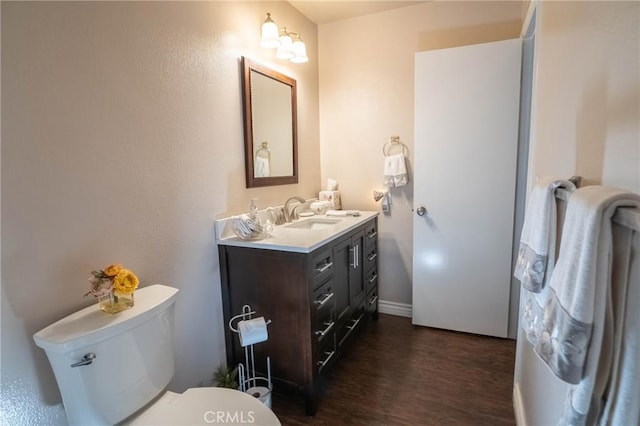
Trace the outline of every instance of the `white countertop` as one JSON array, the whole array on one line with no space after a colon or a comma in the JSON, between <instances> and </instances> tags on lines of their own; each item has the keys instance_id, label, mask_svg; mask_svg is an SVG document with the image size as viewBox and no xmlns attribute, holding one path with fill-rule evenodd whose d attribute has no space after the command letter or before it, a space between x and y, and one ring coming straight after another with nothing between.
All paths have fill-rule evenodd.
<instances>
[{"instance_id":1,"label":"white countertop","mask_svg":"<svg viewBox=\"0 0 640 426\"><path fill-rule=\"evenodd\" d=\"M275 226L271 237L260 240L244 240L236 236L228 223L230 218L226 218L215 221L216 235L216 241L218 245L254 248L275 250L304 253L309 253L321 246L346 234L379 214L378 212L366 211L360 211L360 216L330 217L323 215L316 215L309 217L303 217L291 223L301 222L309 219L328 218L341 220L335 225L328 229L320 229L316 230L288 228L286 224Z\"/></svg>"}]
</instances>

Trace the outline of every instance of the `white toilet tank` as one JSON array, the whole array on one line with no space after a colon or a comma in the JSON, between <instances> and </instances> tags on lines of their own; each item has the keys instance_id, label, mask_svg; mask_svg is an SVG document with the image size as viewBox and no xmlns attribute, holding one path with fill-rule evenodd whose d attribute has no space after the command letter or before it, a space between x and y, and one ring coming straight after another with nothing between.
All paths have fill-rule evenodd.
<instances>
[{"instance_id":1,"label":"white toilet tank","mask_svg":"<svg viewBox=\"0 0 640 426\"><path fill-rule=\"evenodd\" d=\"M174 310L178 290L164 285L154 285L137 290L135 294L135 306L118 314L108 314L101 311L96 303L51 325L34 335L35 343L45 350L56 377L69 423L86 425L114 424L128 417L149 402L165 388L174 374L174 357L173 334ZM72 364L79 363L85 356L92 359L89 364L72 367Z\"/></svg>"}]
</instances>

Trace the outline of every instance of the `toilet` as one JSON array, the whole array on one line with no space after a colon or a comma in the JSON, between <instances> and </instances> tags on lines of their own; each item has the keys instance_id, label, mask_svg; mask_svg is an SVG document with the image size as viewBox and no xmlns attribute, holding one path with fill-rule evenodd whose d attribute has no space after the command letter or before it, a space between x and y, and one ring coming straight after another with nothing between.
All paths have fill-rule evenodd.
<instances>
[{"instance_id":1,"label":"toilet","mask_svg":"<svg viewBox=\"0 0 640 426\"><path fill-rule=\"evenodd\" d=\"M195 425L199 424L236 425L254 424L267 426L280 424L274 413L256 398L240 391L222 388L193 388L179 394L167 391L166 387L174 374L173 331L174 313L178 290L165 285L153 285L135 291L135 306L117 314L106 314L95 304L62 319L35 334L34 339L37 345L45 350L58 384L69 424L74 425L112 425L118 423L148 425Z\"/></svg>"}]
</instances>

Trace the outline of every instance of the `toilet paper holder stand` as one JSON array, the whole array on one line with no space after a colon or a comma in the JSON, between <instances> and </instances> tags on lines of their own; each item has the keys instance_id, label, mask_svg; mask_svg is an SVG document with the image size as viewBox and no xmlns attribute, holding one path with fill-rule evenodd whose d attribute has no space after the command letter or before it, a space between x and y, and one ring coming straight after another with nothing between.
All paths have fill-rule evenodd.
<instances>
[{"instance_id":1,"label":"toilet paper holder stand","mask_svg":"<svg viewBox=\"0 0 640 426\"><path fill-rule=\"evenodd\" d=\"M234 316L230 319L228 324L230 329L235 333L239 333L238 329L233 327L233 321L246 321L252 319L252 315L256 314L256 311L251 309L250 305L244 305L242 309L242 313ZM267 326L271 324L271 320L264 320Z\"/></svg>"},{"instance_id":2,"label":"toilet paper holder stand","mask_svg":"<svg viewBox=\"0 0 640 426\"><path fill-rule=\"evenodd\" d=\"M239 363L238 368L239 390L246 393L253 395L270 408L271 408L271 393L272 389L270 361L270 356L266 357L267 377L256 376L254 348L253 350L253 344L244 347L245 357L245 364ZM228 325L230 329L237 334L239 334L238 328L233 326L233 321L247 321L252 319L256 311L252 310L250 305L244 305L241 314L232 317L229 321ZM271 320L264 320L267 326L271 325Z\"/></svg>"}]
</instances>

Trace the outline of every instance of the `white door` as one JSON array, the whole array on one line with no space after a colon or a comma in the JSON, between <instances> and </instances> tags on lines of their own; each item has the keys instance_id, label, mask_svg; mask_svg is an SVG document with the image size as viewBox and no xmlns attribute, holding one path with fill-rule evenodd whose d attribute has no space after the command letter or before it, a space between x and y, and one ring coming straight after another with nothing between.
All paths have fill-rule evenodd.
<instances>
[{"instance_id":1,"label":"white door","mask_svg":"<svg viewBox=\"0 0 640 426\"><path fill-rule=\"evenodd\" d=\"M413 262L413 324L495 336L506 337L508 326L518 127L521 54L521 39L416 53L415 58L414 231ZM420 207L426 207L426 212L422 216Z\"/></svg>"}]
</instances>

